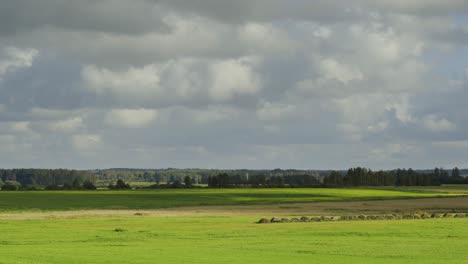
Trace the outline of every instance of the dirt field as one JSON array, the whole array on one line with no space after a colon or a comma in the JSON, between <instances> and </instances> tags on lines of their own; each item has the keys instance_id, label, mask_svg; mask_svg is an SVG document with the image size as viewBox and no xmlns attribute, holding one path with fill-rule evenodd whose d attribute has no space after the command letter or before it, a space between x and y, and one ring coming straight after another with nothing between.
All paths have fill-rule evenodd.
<instances>
[{"instance_id":1,"label":"dirt field","mask_svg":"<svg viewBox=\"0 0 468 264\"><path fill-rule=\"evenodd\" d=\"M249 206L219 206L187 207L167 209L149 210L88 210L56 212L41 212L7 213L0 214L0 220L30 220L53 219L91 218L108 217L143 217L147 216L156 217L183 216L276 216L330 215L370 214L423 211L432 212L468 212L468 197L458 197L456 198L439 198L396 200L363 201L341 202L326 202L273 205Z\"/></svg>"}]
</instances>

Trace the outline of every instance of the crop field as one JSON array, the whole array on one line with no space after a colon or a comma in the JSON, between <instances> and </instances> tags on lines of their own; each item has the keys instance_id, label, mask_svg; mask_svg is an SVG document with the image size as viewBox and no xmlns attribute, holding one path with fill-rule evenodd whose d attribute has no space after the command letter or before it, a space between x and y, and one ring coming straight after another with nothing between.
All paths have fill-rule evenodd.
<instances>
[{"instance_id":1,"label":"crop field","mask_svg":"<svg viewBox=\"0 0 468 264\"><path fill-rule=\"evenodd\" d=\"M265 224L255 224L259 217L315 215L321 214L382 213L401 211L468 211L467 188L440 188L392 189L274 189L256 190L252 189L210 190L104 191L93 192L73 191L0 192L0 263L237 263L468 263L468 218L451 218L416 220L377 220Z\"/></svg>"},{"instance_id":2,"label":"crop field","mask_svg":"<svg viewBox=\"0 0 468 264\"><path fill-rule=\"evenodd\" d=\"M318 189L204 189L170 190L126 191L37 191L15 192L0 192L0 211L16 211L39 210L51 211L58 210L109 209L152 209L188 206L243 205L261 205L316 202L329 201L372 200L440 197L468 195L468 190L461 192L453 192L449 189L335 189L316 188Z\"/></svg>"}]
</instances>

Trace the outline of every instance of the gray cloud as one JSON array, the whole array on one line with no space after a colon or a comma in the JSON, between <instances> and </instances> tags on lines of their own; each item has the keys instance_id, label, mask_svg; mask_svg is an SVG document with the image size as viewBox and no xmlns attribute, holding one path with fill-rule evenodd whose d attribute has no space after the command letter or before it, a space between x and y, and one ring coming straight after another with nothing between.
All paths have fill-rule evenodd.
<instances>
[{"instance_id":1,"label":"gray cloud","mask_svg":"<svg viewBox=\"0 0 468 264\"><path fill-rule=\"evenodd\" d=\"M458 57L466 56L467 8L465 1L345 1L218 1L208 0L186 1L116 0L88 1L19 0L1 4L0 17L0 167L61 167L84 168L111 167L234 167L261 168L287 167L308 168L344 168L357 165L381 168L401 167L468 166L461 156L467 145L468 118L466 78L468 65Z\"/></svg>"},{"instance_id":2,"label":"gray cloud","mask_svg":"<svg viewBox=\"0 0 468 264\"><path fill-rule=\"evenodd\" d=\"M2 7L0 10L0 33L7 34L17 34L23 31L31 31L45 27L54 27L67 30L90 31L94 31L133 35L148 32L169 30L167 26L160 18L162 10L153 5L147 5L145 2L138 0L130 2L122 0L102 0L96 1L86 0L82 1L64 0L43 0L39 1L31 0L20 0L16 1L2 1Z\"/></svg>"}]
</instances>

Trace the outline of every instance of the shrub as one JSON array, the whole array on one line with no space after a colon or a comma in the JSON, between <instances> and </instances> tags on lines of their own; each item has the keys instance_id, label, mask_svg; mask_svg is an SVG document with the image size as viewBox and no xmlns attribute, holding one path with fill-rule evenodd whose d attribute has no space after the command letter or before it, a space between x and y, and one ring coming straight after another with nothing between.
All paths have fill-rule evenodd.
<instances>
[{"instance_id":1,"label":"shrub","mask_svg":"<svg viewBox=\"0 0 468 264\"><path fill-rule=\"evenodd\" d=\"M118 181L117 179L116 185L112 187L115 189L121 190L126 189L131 189L130 185L125 183L123 180L119 179ZM110 185L109 187L111 187Z\"/></svg>"},{"instance_id":2,"label":"shrub","mask_svg":"<svg viewBox=\"0 0 468 264\"><path fill-rule=\"evenodd\" d=\"M27 186L22 186L21 185L20 190L29 191L33 191L38 189L39 188L35 185L25 185Z\"/></svg>"},{"instance_id":3,"label":"shrub","mask_svg":"<svg viewBox=\"0 0 468 264\"><path fill-rule=\"evenodd\" d=\"M1 186L1 190L6 191L16 191L20 189L21 185L19 182L13 181L6 181L2 187Z\"/></svg>"},{"instance_id":4,"label":"shrub","mask_svg":"<svg viewBox=\"0 0 468 264\"><path fill-rule=\"evenodd\" d=\"M84 182L83 185L83 189L88 190L96 190L96 186L90 181L88 180Z\"/></svg>"},{"instance_id":5,"label":"shrub","mask_svg":"<svg viewBox=\"0 0 468 264\"><path fill-rule=\"evenodd\" d=\"M45 188L45 190L61 190L60 186L59 186L55 184L49 184L51 185L47 185Z\"/></svg>"},{"instance_id":6,"label":"shrub","mask_svg":"<svg viewBox=\"0 0 468 264\"><path fill-rule=\"evenodd\" d=\"M72 190L73 188L73 186L69 183L65 183L62 187L63 190Z\"/></svg>"}]
</instances>

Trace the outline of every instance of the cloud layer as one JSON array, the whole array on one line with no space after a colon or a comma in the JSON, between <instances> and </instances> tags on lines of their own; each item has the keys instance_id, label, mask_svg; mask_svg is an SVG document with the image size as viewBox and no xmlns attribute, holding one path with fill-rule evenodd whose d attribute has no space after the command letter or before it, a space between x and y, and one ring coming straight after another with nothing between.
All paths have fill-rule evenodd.
<instances>
[{"instance_id":1,"label":"cloud layer","mask_svg":"<svg viewBox=\"0 0 468 264\"><path fill-rule=\"evenodd\" d=\"M0 15L0 167L61 167L84 168L127 167L282 168L345 168L358 165L375 168L453 166L468 167L468 161L462 156L467 152L468 130L467 78L468 4L463 0L441 1L386 1L355 0L347 1L264 0L246 1L113 0L93 1L18 0L2 4Z\"/></svg>"}]
</instances>

